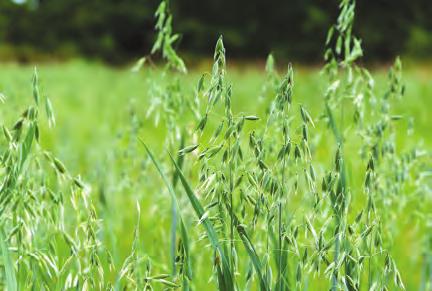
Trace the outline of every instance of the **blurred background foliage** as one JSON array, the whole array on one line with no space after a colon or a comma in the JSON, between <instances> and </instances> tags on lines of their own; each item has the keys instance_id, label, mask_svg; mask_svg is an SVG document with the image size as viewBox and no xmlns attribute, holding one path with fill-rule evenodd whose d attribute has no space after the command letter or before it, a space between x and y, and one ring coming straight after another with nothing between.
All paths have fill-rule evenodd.
<instances>
[{"instance_id":1,"label":"blurred background foliage","mask_svg":"<svg viewBox=\"0 0 432 291\"><path fill-rule=\"evenodd\" d=\"M130 61L149 52L154 38L154 20L153 13L158 4L157 0L0 0L0 57L4 60L17 60L23 62L52 58L59 59L80 56L99 59L114 64ZM327 29L335 20L338 9L338 0L275 0L271 1L255 0L207 0L203 1L189 0L172 0L171 7L174 17L174 30L182 34L178 49L190 57L207 56L211 54L218 35L223 34L230 57L251 59L255 58L262 59L271 51L279 58L306 63L320 62ZM368 61L388 61L396 55L402 55L414 58L427 58L432 50L432 4L430 0L358 0L355 27L357 33L362 39Z\"/></svg>"}]
</instances>

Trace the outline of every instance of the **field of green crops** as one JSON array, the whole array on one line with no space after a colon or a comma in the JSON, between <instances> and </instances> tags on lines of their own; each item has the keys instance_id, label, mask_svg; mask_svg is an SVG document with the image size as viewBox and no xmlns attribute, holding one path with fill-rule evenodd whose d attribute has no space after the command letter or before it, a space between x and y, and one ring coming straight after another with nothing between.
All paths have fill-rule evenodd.
<instances>
[{"instance_id":1,"label":"field of green crops","mask_svg":"<svg viewBox=\"0 0 432 291\"><path fill-rule=\"evenodd\" d=\"M32 65L0 64L0 150L0 282L6 290L236 290L432 290L432 181L430 109L432 105L432 67L424 64L396 62L367 70L357 62L361 55L358 40L351 35L351 1L342 1L340 17L326 45L326 64L322 68L280 63L269 56L266 64L232 64L221 37L216 43L214 60L186 70L183 62L166 42L172 36L160 34L163 55L168 65L141 60L138 67L111 68L86 61ZM159 30L171 33L162 19Z\"/></svg>"},{"instance_id":2,"label":"field of green crops","mask_svg":"<svg viewBox=\"0 0 432 291\"><path fill-rule=\"evenodd\" d=\"M91 187L91 196L103 221L99 235L110 246L118 268L131 250L137 213L136 200L140 203L141 211L140 229L142 237L138 248L152 260L155 269L163 273L170 273L170 241L171 201L156 173L151 167L144 149L139 143L137 137L141 137L161 157L166 158L167 149L163 149L167 129L161 122L155 127L155 115L146 116L152 97L149 88L153 82L160 82L162 71L150 68L134 73L127 68L119 69L108 68L102 65L75 61L61 64L43 64L38 67L42 91L51 99L55 113L56 125L50 129L46 120L42 121L40 127L41 132L40 143L44 149L51 151L67 166L69 172L74 175L80 174L83 181ZM392 238L393 244L390 250L399 266L409 291L419 288L425 256L428 252L425 231L418 227L419 219L416 214L416 206L407 204L395 217L397 229ZM395 112L414 119L413 134L399 140L401 144L419 144L429 150L432 144L429 120L429 109L432 105L432 84L429 77L432 72L429 68L412 65L404 70L404 81L407 87L405 98L395 104ZM0 90L7 98L0 108L2 124L12 126L17 117L17 112L22 112L32 101L31 79L34 67L11 64L2 64L0 72ZM233 110L262 117L271 100L260 97L265 78L262 73L263 69L257 66L233 67L228 69L228 77L236 86L233 90ZM325 85L317 69L301 67L295 70L295 87L293 97L295 103L307 106L313 116L319 116L323 107L322 91ZM200 275L194 280L196 287L215 286L213 282L209 282L212 273L211 252L209 248L203 252L208 256L206 264L195 263ZM184 94L191 95L202 71L209 71L209 67L204 65L185 76L179 77ZM373 71L377 84L376 94L384 93L386 82L386 71L384 66ZM190 208L186 205L184 211L192 229L200 230ZM317 150L316 159L327 161L332 150L324 148ZM202 249L208 242L195 238L191 241L192 249ZM321 134L311 131L317 140L333 139L328 130ZM349 152L353 159L359 159L357 152ZM400 134L405 137L406 129L403 125ZM177 78L169 75L163 82ZM179 191L179 196L186 195Z\"/></svg>"}]
</instances>

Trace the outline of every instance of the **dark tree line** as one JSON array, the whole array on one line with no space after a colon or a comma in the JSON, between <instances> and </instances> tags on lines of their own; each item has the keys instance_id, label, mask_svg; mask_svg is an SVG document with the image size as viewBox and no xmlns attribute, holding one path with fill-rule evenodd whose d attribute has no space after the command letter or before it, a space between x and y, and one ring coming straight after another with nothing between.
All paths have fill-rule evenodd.
<instances>
[{"instance_id":1,"label":"dark tree line","mask_svg":"<svg viewBox=\"0 0 432 291\"><path fill-rule=\"evenodd\" d=\"M75 54L98 58L111 62L122 62L149 52L154 38L154 21L153 14L159 0L38 0L21 6L9 0L0 0L0 56L6 54L5 50L13 57L26 59L37 53L59 55L71 55ZM171 6L174 16L174 30L183 34L179 47L183 51L193 54L210 55L218 35L223 34L230 56L247 58L264 57L270 50L278 56L293 60L315 62L321 60L322 51L327 29L337 16L338 0L207 0L203 1L191 0L171 0ZM358 0L355 29L363 40L363 45L370 59L386 60L398 54L407 54L417 57L431 57L432 45L432 0Z\"/></svg>"}]
</instances>

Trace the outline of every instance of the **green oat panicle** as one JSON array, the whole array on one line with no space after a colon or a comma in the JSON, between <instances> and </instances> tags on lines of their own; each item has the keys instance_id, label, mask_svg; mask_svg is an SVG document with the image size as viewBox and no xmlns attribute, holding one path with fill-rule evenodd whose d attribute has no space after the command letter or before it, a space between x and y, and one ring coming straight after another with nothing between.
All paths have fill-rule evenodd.
<instances>
[{"instance_id":1,"label":"green oat panicle","mask_svg":"<svg viewBox=\"0 0 432 291\"><path fill-rule=\"evenodd\" d=\"M6 282L3 282L8 290L75 288L105 289L104 271L101 266L101 244L97 237L99 225L94 206L88 196L88 189L83 182L76 183L59 159L44 151L38 143L39 137L39 121L38 117L39 105L39 86L36 72L32 84L36 105L28 108L11 130L3 125L3 131L6 138L6 144L2 143L2 149L0 203L2 254L5 263ZM30 278L40 278L35 281ZM48 160L46 164L44 157Z\"/></svg>"},{"instance_id":2,"label":"green oat panicle","mask_svg":"<svg viewBox=\"0 0 432 291\"><path fill-rule=\"evenodd\" d=\"M157 19L156 25L155 27L158 33L156 40L152 48L151 53L153 54L159 50L162 54L163 58L167 60L169 66L176 69L182 73L186 73L187 71L184 61L180 58L174 49L173 45L179 38L179 34L172 34L172 15L169 9L169 0L163 0L160 4L156 11L155 16ZM134 67L138 70L140 66L139 63ZM143 63L145 59L141 59L137 62Z\"/></svg>"}]
</instances>

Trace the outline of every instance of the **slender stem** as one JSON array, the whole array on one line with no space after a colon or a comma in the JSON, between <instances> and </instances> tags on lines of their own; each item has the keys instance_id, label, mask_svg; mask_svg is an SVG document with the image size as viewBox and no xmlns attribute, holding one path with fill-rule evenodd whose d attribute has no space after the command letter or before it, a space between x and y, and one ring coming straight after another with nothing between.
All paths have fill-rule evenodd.
<instances>
[{"instance_id":1,"label":"slender stem","mask_svg":"<svg viewBox=\"0 0 432 291\"><path fill-rule=\"evenodd\" d=\"M171 246L170 253L172 261L172 274L175 275L176 273L176 266L175 259L176 253L175 255L176 249L176 238L177 218L177 210L174 199L173 201L172 199L172 207L171 205L172 210L171 233Z\"/></svg>"},{"instance_id":2,"label":"slender stem","mask_svg":"<svg viewBox=\"0 0 432 291\"><path fill-rule=\"evenodd\" d=\"M279 217L279 248L279 256L278 281L278 290L282 290L282 202L281 200L284 195L285 191L285 180L286 160L286 156L284 155L283 157L281 178L282 190L281 197L279 197L279 203L278 207ZM285 130L284 133L284 146L286 146L287 142L287 137L285 134Z\"/></svg>"},{"instance_id":3,"label":"slender stem","mask_svg":"<svg viewBox=\"0 0 432 291\"><path fill-rule=\"evenodd\" d=\"M372 254L372 235L369 242L369 253L370 255L368 261L368 290L370 290L372 285L372 272L371 268ZM366 224L370 226L369 215L368 213ZM368 199L372 199L371 197Z\"/></svg>"},{"instance_id":4,"label":"slender stem","mask_svg":"<svg viewBox=\"0 0 432 291\"><path fill-rule=\"evenodd\" d=\"M341 221L339 216L337 214L336 219L336 224L338 228L338 233L336 234L335 245L334 263L336 267L336 265L339 257L340 249L340 243L341 229L339 229L341 225L340 221ZM332 284L331 289L332 291L336 291L337 289L337 278L338 276L336 268L333 272L332 279Z\"/></svg>"},{"instance_id":5,"label":"slender stem","mask_svg":"<svg viewBox=\"0 0 432 291\"><path fill-rule=\"evenodd\" d=\"M279 211L278 219L279 227L279 245L278 243L279 249L279 257L278 261L279 265L278 272L278 290L283 290L281 289L282 285L282 271L281 273L282 265L282 234L281 211L282 206L280 200L278 205Z\"/></svg>"},{"instance_id":6,"label":"slender stem","mask_svg":"<svg viewBox=\"0 0 432 291\"><path fill-rule=\"evenodd\" d=\"M228 142L228 151L229 171L229 189L230 209L230 249L231 247L230 253L231 263L233 274L234 272L234 255L233 257L234 249L234 230L233 211L233 207L234 209L233 202L233 191L232 170L232 166L231 145L231 137L229 137Z\"/></svg>"}]
</instances>

